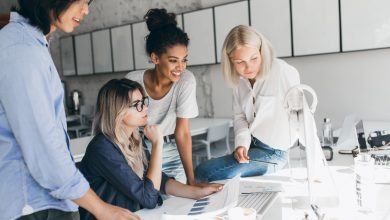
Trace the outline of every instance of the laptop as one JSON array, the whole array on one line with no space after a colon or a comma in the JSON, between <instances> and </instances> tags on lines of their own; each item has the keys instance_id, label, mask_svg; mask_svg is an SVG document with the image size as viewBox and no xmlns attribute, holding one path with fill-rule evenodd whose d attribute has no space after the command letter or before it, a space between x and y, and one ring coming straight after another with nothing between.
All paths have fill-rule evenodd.
<instances>
[{"instance_id":1,"label":"laptop","mask_svg":"<svg viewBox=\"0 0 390 220\"><path fill-rule=\"evenodd\" d=\"M223 215L231 208L237 206L250 208L254 208L261 217L265 213L276 198L278 194L278 191L271 191L270 188L261 187L262 190L259 191L260 187L254 187L258 190L253 190L249 192L245 190L244 194L240 194L240 178L239 174L237 176L228 181L224 186L223 190L217 193L200 199L194 202L188 213L167 213L163 214L163 219L204 219L211 216ZM257 185L261 185L263 183L257 183Z\"/></svg>"}]
</instances>

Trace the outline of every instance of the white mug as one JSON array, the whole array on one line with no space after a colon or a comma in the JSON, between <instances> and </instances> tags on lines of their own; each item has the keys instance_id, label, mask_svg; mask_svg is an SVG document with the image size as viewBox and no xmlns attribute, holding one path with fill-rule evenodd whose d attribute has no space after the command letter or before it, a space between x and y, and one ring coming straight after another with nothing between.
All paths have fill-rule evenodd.
<instances>
[{"instance_id":1,"label":"white mug","mask_svg":"<svg viewBox=\"0 0 390 220\"><path fill-rule=\"evenodd\" d=\"M255 209L251 208L237 207L235 207L228 210L228 216L229 220L256 220L257 213Z\"/></svg>"}]
</instances>

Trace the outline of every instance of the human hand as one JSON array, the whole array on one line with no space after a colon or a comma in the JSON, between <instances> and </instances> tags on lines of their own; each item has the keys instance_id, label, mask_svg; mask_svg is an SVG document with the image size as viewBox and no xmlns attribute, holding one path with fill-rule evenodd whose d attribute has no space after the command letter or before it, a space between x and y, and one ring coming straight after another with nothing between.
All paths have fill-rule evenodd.
<instances>
[{"instance_id":1,"label":"human hand","mask_svg":"<svg viewBox=\"0 0 390 220\"><path fill-rule=\"evenodd\" d=\"M137 215L126 209L108 204L106 204L104 210L101 210L101 214L99 216L95 216L97 219L102 220L140 220L141 218Z\"/></svg>"},{"instance_id":2,"label":"human hand","mask_svg":"<svg viewBox=\"0 0 390 220\"><path fill-rule=\"evenodd\" d=\"M163 141L163 138L162 133L160 129L159 125L146 125L144 128L144 134L148 140L153 144L151 145L162 145Z\"/></svg>"},{"instance_id":3,"label":"human hand","mask_svg":"<svg viewBox=\"0 0 390 220\"><path fill-rule=\"evenodd\" d=\"M234 152L234 158L240 163L248 163L250 158L249 157L247 154L247 149L245 147L241 146L240 146L236 148Z\"/></svg>"},{"instance_id":4,"label":"human hand","mask_svg":"<svg viewBox=\"0 0 390 220\"><path fill-rule=\"evenodd\" d=\"M197 183L196 189L197 187L196 194L196 199L199 199L214 193L221 191L223 188L223 184L215 183Z\"/></svg>"}]
</instances>

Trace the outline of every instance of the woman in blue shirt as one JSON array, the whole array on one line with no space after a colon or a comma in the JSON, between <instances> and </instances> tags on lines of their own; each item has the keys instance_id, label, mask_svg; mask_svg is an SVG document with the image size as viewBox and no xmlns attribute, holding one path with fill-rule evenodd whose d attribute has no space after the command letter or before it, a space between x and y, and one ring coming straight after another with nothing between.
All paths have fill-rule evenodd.
<instances>
[{"instance_id":1,"label":"woman in blue shirt","mask_svg":"<svg viewBox=\"0 0 390 220\"><path fill-rule=\"evenodd\" d=\"M113 79L104 85L99 92L96 106L97 110L94 123L94 130L95 136L89 144L79 168L89 182L91 186L103 200L109 203L134 211L144 208L150 209L162 204L162 200L160 196L160 191L167 194L182 197L197 199L219 191L223 187L219 184L210 184L206 186L192 186L181 183L169 177L162 172L162 161L163 137L158 125L147 125L147 108L149 104L149 98L145 95L145 91L139 83L128 79ZM143 131L144 135L152 144L151 153L146 149L139 130L139 126L144 127ZM93 216L81 208L80 212L82 219L89 219Z\"/></svg>"}]
</instances>

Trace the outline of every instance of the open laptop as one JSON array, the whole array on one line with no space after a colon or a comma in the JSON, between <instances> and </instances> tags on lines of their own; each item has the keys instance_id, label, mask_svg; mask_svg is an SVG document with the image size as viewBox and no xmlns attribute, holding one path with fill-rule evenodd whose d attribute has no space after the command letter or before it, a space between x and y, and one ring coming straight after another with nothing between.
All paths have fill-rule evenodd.
<instances>
[{"instance_id":1,"label":"open laptop","mask_svg":"<svg viewBox=\"0 0 390 220\"><path fill-rule=\"evenodd\" d=\"M251 208L257 209L258 215L262 216L266 212L277 196L278 195L277 191L265 190L262 192L257 191L249 192L240 195L240 177L238 174L237 176L228 181L224 186L223 190L217 193L200 199L194 202L188 213L167 213L163 214L163 219L203 219L211 216L222 215L228 210L236 206Z\"/></svg>"},{"instance_id":2,"label":"open laptop","mask_svg":"<svg viewBox=\"0 0 390 220\"><path fill-rule=\"evenodd\" d=\"M338 139L335 145L336 149L337 148L343 152L343 150L347 152L352 150L358 147L366 146L365 144L361 146L359 145L361 145L358 140L358 134L364 133L364 130L362 120L360 120L356 114L350 114L345 117L343 123Z\"/></svg>"}]
</instances>

